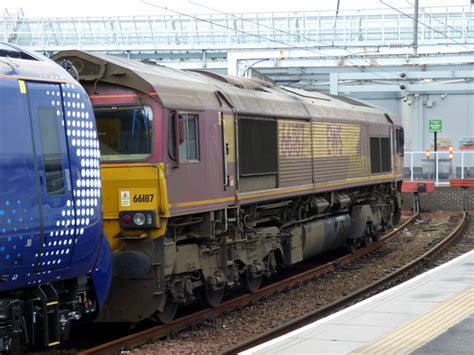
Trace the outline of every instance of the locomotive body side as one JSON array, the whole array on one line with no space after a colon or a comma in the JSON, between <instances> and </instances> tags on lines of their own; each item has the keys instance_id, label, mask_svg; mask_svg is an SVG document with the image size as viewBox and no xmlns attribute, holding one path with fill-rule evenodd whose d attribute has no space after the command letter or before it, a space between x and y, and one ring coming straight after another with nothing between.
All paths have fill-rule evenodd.
<instances>
[{"instance_id":1,"label":"locomotive body side","mask_svg":"<svg viewBox=\"0 0 474 355\"><path fill-rule=\"evenodd\" d=\"M102 320L136 322L148 318L168 323L173 317L178 304L185 304L200 300L211 307L221 301L225 290L243 285L251 292L257 290L263 277L270 275L281 265L291 265L313 256L341 246L353 249L374 239L385 229L397 223L400 215L401 154L394 134L402 129L383 111L358 101L332 97L328 95L279 88L267 83L200 72L185 72L123 59L73 51L58 53L54 59L69 59L78 69L81 81L92 101L96 115L102 146L105 231L114 248L114 278L111 295L101 316ZM148 142L146 146L136 147L136 142Z\"/></svg>"},{"instance_id":2,"label":"locomotive body side","mask_svg":"<svg viewBox=\"0 0 474 355\"><path fill-rule=\"evenodd\" d=\"M0 314L2 318L0 350L12 350L21 343L27 345L54 346L68 335L71 321L96 315L105 301L111 278L111 251L102 232L100 188L99 153L92 110L87 96L80 86L59 66L47 59L6 44L0 44L0 77L1 103L0 120L2 127L0 135L0 270L2 277L0 288Z\"/></svg>"}]
</instances>

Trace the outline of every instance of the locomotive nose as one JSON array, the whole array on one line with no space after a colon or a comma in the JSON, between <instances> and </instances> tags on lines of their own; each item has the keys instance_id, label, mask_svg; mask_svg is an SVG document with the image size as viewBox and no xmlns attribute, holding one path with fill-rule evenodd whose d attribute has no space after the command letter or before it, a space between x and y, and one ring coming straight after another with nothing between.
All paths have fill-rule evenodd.
<instances>
[{"instance_id":1,"label":"locomotive nose","mask_svg":"<svg viewBox=\"0 0 474 355\"><path fill-rule=\"evenodd\" d=\"M145 163L137 165L118 166L114 164L101 163L101 171L103 191L104 230L113 251L119 251L122 240L129 238L142 238L144 233L151 238L155 238L164 234L166 224L165 221L169 214L168 207L164 169L164 164L151 164Z\"/></svg>"}]
</instances>

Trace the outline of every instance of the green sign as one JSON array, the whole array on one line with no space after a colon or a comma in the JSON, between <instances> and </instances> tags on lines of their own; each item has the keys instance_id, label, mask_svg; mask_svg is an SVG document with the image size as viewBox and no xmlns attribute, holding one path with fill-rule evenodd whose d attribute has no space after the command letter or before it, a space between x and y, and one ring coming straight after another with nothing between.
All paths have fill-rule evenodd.
<instances>
[{"instance_id":1,"label":"green sign","mask_svg":"<svg viewBox=\"0 0 474 355\"><path fill-rule=\"evenodd\" d=\"M442 120L429 120L429 132L432 133L438 132L438 133L442 131Z\"/></svg>"}]
</instances>

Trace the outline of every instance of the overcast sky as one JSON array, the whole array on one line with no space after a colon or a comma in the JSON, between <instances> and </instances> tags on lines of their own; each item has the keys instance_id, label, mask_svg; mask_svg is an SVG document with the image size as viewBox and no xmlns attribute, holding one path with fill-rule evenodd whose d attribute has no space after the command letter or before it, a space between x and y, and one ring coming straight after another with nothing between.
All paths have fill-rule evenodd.
<instances>
[{"instance_id":1,"label":"overcast sky","mask_svg":"<svg viewBox=\"0 0 474 355\"><path fill-rule=\"evenodd\" d=\"M174 10L186 13L211 13L210 8L225 12L255 12L278 11L295 11L336 10L337 0L292 0L288 1L280 0L163 0L114 0L81 0L77 1L53 0L0 0L0 9L5 8L11 11L22 9L26 17L76 17L99 16L127 16L173 14L173 13L144 3L144 1ZM381 8L387 7L378 0L340 0L340 9ZM420 6L470 5L470 0L420 0ZM398 8L405 7L410 7L414 0L384 0L384 2ZM196 5L201 4L209 8Z\"/></svg>"}]
</instances>

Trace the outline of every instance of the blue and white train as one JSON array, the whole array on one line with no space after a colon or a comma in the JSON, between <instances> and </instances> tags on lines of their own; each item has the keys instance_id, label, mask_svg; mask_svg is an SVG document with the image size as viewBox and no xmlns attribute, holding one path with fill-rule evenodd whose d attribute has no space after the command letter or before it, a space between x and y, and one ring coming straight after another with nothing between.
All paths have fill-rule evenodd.
<instances>
[{"instance_id":1,"label":"blue and white train","mask_svg":"<svg viewBox=\"0 0 474 355\"><path fill-rule=\"evenodd\" d=\"M111 251L102 232L99 148L93 111L87 95L82 88L63 68L46 58L5 43L0 43L0 351L13 351L23 345L54 346L67 337L72 321L93 319L104 302L111 282Z\"/></svg>"}]
</instances>

